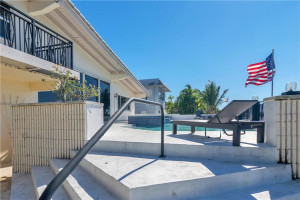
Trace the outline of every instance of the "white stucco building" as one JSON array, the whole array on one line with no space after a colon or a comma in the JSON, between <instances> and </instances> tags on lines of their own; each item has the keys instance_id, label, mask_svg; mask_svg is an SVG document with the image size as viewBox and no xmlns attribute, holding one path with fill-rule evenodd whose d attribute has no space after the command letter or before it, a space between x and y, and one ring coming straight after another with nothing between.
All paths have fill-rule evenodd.
<instances>
[{"instance_id":1,"label":"white stucco building","mask_svg":"<svg viewBox=\"0 0 300 200\"><path fill-rule=\"evenodd\" d=\"M99 97L91 99L93 101L104 103L104 114L106 118L113 114L120 106L126 98L135 97L143 98L149 96L149 92L144 87L102 39L71 1L67 0L53 0L45 1L25 0L23 1L7 1L1 2L0 23L0 41L1 97L1 162L6 162L11 160L10 119L10 105L21 103L35 103L39 101L47 101L47 94L39 93L48 90L42 82L42 78L51 81L49 75L53 69L52 67L57 64L70 68L73 74L82 80L87 80L88 83L101 87L101 91ZM123 118L135 113L133 104L123 115Z\"/></svg>"},{"instance_id":2,"label":"white stucco building","mask_svg":"<svg viewBox=\"0 0 300 200\"><path fill-rule=\"evenodd\" d=\"M150 96L146 99L157 102L162 104L165 109L165 102L166 92L171 92L171 91L159 78L155 78L153 79L143 79L139 80L142 84L148 91L150 94ZM156 106L152 105L143 104L139 103L136 103L135 106L135 114L160 114L160 108Z\"/></svg>"}]
</instances>

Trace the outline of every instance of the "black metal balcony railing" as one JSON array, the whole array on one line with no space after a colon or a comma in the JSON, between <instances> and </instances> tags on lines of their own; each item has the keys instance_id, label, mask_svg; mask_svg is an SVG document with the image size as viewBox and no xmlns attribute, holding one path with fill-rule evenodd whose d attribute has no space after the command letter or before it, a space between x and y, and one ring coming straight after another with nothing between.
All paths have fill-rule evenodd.
<instances>
[{"instance_id":1,"label":"black metal balcony railing","mask_svg":"<svg viewBox=\"0 0 300 200\"><path fill-rule=\"evenodd\" d=\"M73 46L72 42L67 39L59 34L40 23L19 10L11 6L5 2L1 0L0 5L0 43L5 45L35 56L43 59L66 67L73 68Z\"/></svg>"}]
</instances>

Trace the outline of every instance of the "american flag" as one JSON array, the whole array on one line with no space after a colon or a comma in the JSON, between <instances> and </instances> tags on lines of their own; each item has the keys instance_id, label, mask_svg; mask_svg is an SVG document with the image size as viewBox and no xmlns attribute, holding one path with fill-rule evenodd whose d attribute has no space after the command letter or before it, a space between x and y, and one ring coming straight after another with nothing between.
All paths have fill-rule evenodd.
<instances>
[{"instance_id":1,"label":"american flag","mask_svg":"<svg viewBox=\"0 0 300 200\"><path fill-rule=\"evenodd\" d=\"M258 85L261 85L271 81L275 75L275 65L273 57L273 54L270 54L266 59L265 61L249 65L248 64L247 70L249 75L245 85L246 88L248 84Z\"/></svg>"}]
</instances>

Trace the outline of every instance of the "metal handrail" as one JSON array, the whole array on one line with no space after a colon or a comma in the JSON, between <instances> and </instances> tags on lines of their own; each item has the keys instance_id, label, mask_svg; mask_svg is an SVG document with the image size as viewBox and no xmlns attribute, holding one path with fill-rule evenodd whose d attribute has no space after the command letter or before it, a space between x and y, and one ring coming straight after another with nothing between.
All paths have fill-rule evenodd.
<instances>
[{"instance_id":1,"label":"metal handrail","mask_svg":"<svg viewBox=\"0 0 300 200\"><path fill-rule=\"evenodd\" d=\"M48 185L40 197L39 200L47 200L51 199L51 198L57 189L65 180L72 172L78 165L81 161L92 148L100 139L112 125L129 105L133 102L136 102L155 105L160 106L161 112L161 157L164 157L164 121L165 123L164 115L164 111L163 107L160 103L142 99L135 98L131 98L118 110L114 113L111 117L95 134L77 153L71 160L56 176Z\"/></svg>"},{"instance_id":2,"label":"metal handrail","mask_svg":"<svg viewBox=\"0 0 300 200\"><path fill-rule=\"evenodd\" d=\"M28 22L35 21L35 23L41 26L51 32L55 35L56 35L67 41L72 42L70 41L66 38L60 34L53 30L52 30L48 27L31 17L20 10L12 6L3 0L0 1L3 5L4 4L10 7L10 9L12 9L18 13L14 13L17 14L18 14L19 17L22 17L22 15L29 19L30 20L24 19L25 20ZM4 10L11 12L4 7L1 7L4 9L6 9Z\"/></svg>"}]
</instances>

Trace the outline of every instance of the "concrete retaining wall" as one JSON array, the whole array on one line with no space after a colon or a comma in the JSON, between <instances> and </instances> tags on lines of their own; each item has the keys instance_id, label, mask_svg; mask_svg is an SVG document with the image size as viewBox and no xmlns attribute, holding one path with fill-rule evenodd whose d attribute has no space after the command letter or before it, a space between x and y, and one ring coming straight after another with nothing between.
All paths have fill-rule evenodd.
<instances>
[{"instance_id":1,"label":"concrete retaining wall","mask_svg":"<svg viewBox=\"0 0 300 200\"><path fill-rule=\"evenodd\" d=\"M265 125L266 138L266 142L277 146L277 158L278 162L283 163L291 163L292 169L293 178L300 178L300 95L295 95L291 96L280 96L264 99L265 106L264 110L266 127Z\"/></svg>"},{"instance_id":2,"label":"concrete retaining wall","mask_svg":"<svg viewBox=\"0 0 300 200\"><path fill-rule=\"evenodd\" d=\"M176 114L168 114L171 116L171 120L190 120L195 119L196 115L194 114L188 114L184 115Z\"/></svg>"},{"instance_id":3,"label":"concrete retaining wall","mask_svg":"<svg viewBox=\"0 0 300 200\"><path fill-rule=\"evenodd\" d=\"M62 158L67 159L71 158L71 151L74 150L79 149L84 145L84 140L90 138L95 130L100 128L103 124L103 109L101 104L89 102L74 102L70 103L50 103L12 105L12 135L13 157L13 172L30 173L30 168L33 166L48 166L50 158ZM97 119L96 113L102 113ZM92 118L96 121L86 120ZM93 123L95 122L100 124Z\"/></svg>"},{"instance_id":4,"label":"concrete retaining wall","mask_svg":"<svg viewBox=\"0 0 300 200\"><path fill-rule=\"evenodd\" d=\"M138 115L138 114L136 115L128 116L128 124L132 124L137 126L152 127L161 126L161 115ZM170 118L167 114L165 117L165 124L171 123Z\"/></svg>"}]
</instances>

